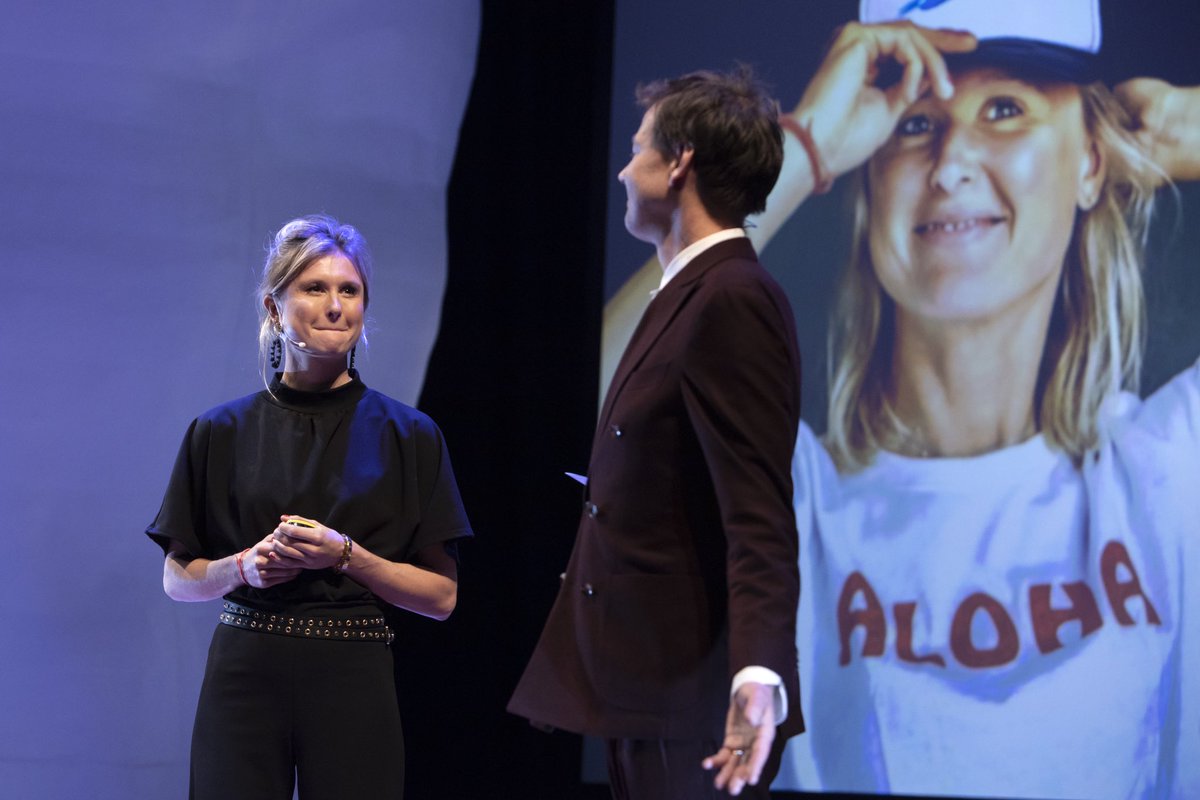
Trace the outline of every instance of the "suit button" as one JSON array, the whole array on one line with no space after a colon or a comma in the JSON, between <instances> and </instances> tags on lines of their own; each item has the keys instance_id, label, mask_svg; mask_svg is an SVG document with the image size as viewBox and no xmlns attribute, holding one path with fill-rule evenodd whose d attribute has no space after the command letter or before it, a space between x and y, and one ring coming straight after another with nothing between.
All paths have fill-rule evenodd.
<instances>
[{"instance_id":1,"label":"suit button","mask_svg":"<svg viewBox=\"0 0 1200 800\"><path fill-rule=\"evenodd\" d=\"M619 425L613 423L610 427L611 433L614 438L620 438L623 436L623 432Z\"/></svg>"},{"instance_id":2,"label":"suit button","mask_svg":"<svg viewBox=\"0 0 1200 800\"><path fill-rule=\"evenodd\" d=\"M587 597L591 597L595 595L595 590L593 586L589 583L585 583L581 588L581 593Z\"/></svg>"},{"instance_id":3,"label":"suit button","mask_svg":"<svg viewBox=\"0 0 1200 800\"><path fill-rule=\"evenodd\" d=\"M599 509L597 505L589 501L585 501L584 506L586 512L589 517L593 519L597 518L599 513Z\"/></svg>"}]
</instances>

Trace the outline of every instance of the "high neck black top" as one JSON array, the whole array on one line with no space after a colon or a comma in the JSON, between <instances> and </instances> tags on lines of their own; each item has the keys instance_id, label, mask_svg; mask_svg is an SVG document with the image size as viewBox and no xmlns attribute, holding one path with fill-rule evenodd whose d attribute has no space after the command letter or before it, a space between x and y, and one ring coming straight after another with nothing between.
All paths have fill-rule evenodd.
<instances>
[{"instance_id":1,"label":"high neck black top","mask_svg":"<svg viewBox=\"0 0 1200 800\"><path fill-rule=\"evenodd\" d=\"M254 545L272 532L284 513L311 518L351 537L355 543L388 560L405 561L427 546L471 535L441 432L427 415L366 387L355 374L347 384L325 392L307 392L284 386L278 374L268 389L221 405L194 419L185 435L159 513L145 532L167 552L173 543L188 556L219 559ZM263 590L239 585L227 598L268 610L334 610L369 613L383 602L346 576L325 569L306 571L292 581Z\"/></svg>"}]
</instances>

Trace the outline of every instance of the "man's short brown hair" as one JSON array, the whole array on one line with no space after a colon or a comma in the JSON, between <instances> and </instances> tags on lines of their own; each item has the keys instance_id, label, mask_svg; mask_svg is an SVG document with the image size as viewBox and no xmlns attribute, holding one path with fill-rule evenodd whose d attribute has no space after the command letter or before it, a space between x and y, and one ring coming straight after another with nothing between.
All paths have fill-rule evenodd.
<instances>
[{"instance_id":1,"label":"man's short brown hair","mask_svg":"<svg viewBox=\"0 0 1200 800\"><path fill-rule=\"evenodd\" d=\"M676 157L682 149L691 146L700 198L709 214L719 221L741 225L748 215L762 211L780 172L783 157L782 134L778 121L779 107L745 65L729 73L702 71L638 86L635 97L642 108L655 110L654 146L668 158Z\"/></svg>"}]
</instances>

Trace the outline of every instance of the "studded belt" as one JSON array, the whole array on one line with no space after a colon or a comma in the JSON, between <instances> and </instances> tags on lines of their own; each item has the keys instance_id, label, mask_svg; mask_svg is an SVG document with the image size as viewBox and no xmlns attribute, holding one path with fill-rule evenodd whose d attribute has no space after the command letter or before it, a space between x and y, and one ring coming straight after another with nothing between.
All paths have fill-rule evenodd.
<instances>
[{"instance_id":1,"label":"studded belt","mask_svg":"<svg viewBox=\"0 0 1200 800\"><path fill-rule=\"evenodd\" d=\"M390 645L394 639L394 632L386 626L384 617L341 616L326 614L318 616L298 616L286 613L261 611L226 600L218 620L223 624L238 628L300 638L345 641L358 641L381 642Z\"/></svg>"}]
</instances>

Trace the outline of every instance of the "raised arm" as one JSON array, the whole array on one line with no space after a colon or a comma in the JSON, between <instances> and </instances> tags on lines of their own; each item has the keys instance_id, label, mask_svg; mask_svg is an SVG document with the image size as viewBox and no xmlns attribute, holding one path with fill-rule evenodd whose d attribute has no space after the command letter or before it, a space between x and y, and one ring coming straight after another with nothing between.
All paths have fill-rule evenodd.
<instances>
[{"instance_id":1,"label":"raised arm","mask_svg":"<svg viewBox=\"0 0 1200 800\"><path fill-rule=\"evenodd\" d=\"M817 183L816 165L820 164L832 180L860 166L887 140L903 111L928 90L945 99L954 91L942 54L971 51L977 43L969 33L923 28L907 23L872 25L849 23L841 28L786 124L783 172L749 235L759 251L813 191ZM900 82L885 88L874 85L883 65L896 62L903 70ZM795 129L806 130L811 138L811 148L805 147Z\"/></svg>"}]
</instances>

